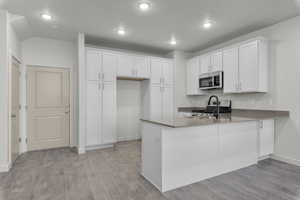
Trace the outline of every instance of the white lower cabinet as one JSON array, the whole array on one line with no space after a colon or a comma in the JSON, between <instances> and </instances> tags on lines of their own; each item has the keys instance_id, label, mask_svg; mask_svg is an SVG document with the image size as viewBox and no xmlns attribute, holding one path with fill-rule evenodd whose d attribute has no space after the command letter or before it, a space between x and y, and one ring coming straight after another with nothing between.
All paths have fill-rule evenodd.
<instances>
[{"instance_id":1,"label":"white lower cabinet","mask_svg":"<svg viewBox=\"0 0 300 200\"><path fill-rule=\"evenodd\" d=\"M96 81L89 81L87 84L87 125L86 146L93 146L105 144L110 144L116 142L116 100L115 98L116 96L115 91L116 93L115 83L111 82L112 83L103 83Z\"/></svg>"},{"instance_id":2,"label":"white lower cabinet","mask_svg":"<svg viewBox=\"0 0 300 200\"><path fill-rule=\"evenodd\" d=\"M267 120L262 120L258 121L258 125L259 141L259 157L262 157L267 156L274 153L274 137L275 139L274 130L274 119L269 119Z\"/></svg>"}]
</instances>

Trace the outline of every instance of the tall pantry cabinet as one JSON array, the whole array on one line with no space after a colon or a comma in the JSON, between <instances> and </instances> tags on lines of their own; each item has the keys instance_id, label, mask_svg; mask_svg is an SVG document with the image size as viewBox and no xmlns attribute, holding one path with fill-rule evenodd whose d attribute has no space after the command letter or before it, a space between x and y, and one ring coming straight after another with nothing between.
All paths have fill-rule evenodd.
<instances>
[{"instance_id":1,"label":"tall pantry cabinet","mask_svg":"<svg viewBox=\"0 0 300 200\"><path fill-rule=\"evenodd\" d=\"M150 82L144 85L143 105L144 103L143 116L144 118L148 118L154 120L166 120L168 121L173 119L174 113L174 67L173 62L171 59L152 57L150 58L151 74Z\"/></svg>"},{"instance_id":2,"label":"tall pantry cabinet","mask_svg":"<svg viewBox=\"0 0 300 200\"><path fill-rule=\"evenodd\" d=\"M100 51L95 49L91 49L87 48L86 53L86 96L86 146L94 146L106 144L110 144L116 142L116 83L117 55L110 52Z\"/></svg>"}]
</instances>

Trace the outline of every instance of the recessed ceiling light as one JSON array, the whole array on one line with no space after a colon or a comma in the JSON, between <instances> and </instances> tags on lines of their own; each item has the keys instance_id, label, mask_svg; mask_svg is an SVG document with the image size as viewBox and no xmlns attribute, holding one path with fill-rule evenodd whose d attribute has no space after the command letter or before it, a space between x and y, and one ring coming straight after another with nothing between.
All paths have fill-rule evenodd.
<instances>
[{"instance_id":1,"label":"recessed ceiling light","mask_svg":"<svg viewBox=\"0 0 300 200\"><path fill-rule=\"evenodd\" d=\"M141 11L145 11L149 10L151 6L150 2L146 1L141 1L139 2L138 3L138 7Z\"/></svg>"},{"instance_id":2,"label":"recessed ceiling light","mask_svg":"<svg viewBox=\"0 0 300 200\"><path fill-rule=\"evenodd\" d=\"M205 21L203 24L203 28L206 29L208 29L212 27L212 21Z\"/></svg>"},{"instance_id":3,"label":"recessed ceiling light","mask_svg":"<svg viewBox=\"0 0 300 200\"><path fill-rule=\"evenodd\" d=\"M52 16L49 14L43 13L45 14L41 14L42 19L43 19L47 21L51 21L52 20Z\"/></svg>"},{"instance_id":4,"label":"recessed ceiling light","mask_svg":"<svg viewBox=\"0 0 300 200\"><path fill-rule=\"evenodd\" d=\"M175 46L177 43L176 39L174 38L172 38L169 43L171 43L169 44Z\"/></svg>"},{"instance_id":5,"label":"recessed ceiling light","mask_svg":"<svg viewBox=\"0 0 300 200\"><path fill-rule=\"evenodd\" d=\"M119 36L120 35L123 36L124 34L125 36L126 32L124 28L118 28L117 32Z\"/></svg>"}]
</instances>

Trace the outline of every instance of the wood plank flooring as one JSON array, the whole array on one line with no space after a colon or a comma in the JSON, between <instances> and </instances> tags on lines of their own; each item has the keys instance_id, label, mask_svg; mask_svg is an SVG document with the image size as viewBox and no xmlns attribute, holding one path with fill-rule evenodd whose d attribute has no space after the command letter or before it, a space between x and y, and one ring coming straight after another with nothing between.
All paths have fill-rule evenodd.
<instances>
[{"instance_id":1,"label":"wood plank flooring","mask_svg":"<svg viewBox=\"0 0 300 200\"><path fill-rule=\"evenodd\" d=\"M67 148L52 150L40 151L27 153L18 158L11 172L0 174L0 200L296 200L300 200L300 167L295 166L272 160L261 161L258 165L246 168L194 184L162 194L157 190L147 181L139 175L141 157L141 151L140 142L133 142L121 143L117 145L116 149L95 150L79 156L71 150Z\"/></svg>"}]
</instances>

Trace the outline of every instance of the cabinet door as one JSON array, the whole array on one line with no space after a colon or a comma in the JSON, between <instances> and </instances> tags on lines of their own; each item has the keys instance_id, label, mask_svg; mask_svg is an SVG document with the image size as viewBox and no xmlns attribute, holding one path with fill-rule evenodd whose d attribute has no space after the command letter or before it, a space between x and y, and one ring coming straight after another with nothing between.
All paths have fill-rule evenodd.
<instances>
[{"instance_id":1,"label":"cabinet door","mask_svg":"<svg viewBox=\"0 0 300 200\"><path fill-rule=\"evenodd\" d=\"M99 78L101 66L101 55L98 51L94 50L87 50L86 53L86 60L87 76L87 80L98 80Z\"/></svg>"},{"instance_id":2,"label":"cabinet door","mask_svg":"<svg viewBox=\"0 0 300 200\"><path fill-rule=\"evenodd\" d=\"M174 79L174 69L173 62L170 60L165 60L163 66L163 84L166 86L171 86L175 83L173 81Z\"/></svg>"},{"instance_id":3,"label":"cabinet door","mask_svg":"<svg viewBox=\"0 0 300 200\"><path fill-rule=\"evenodd\" d=\"M192 71L193 63L193 59L189 59L191 60L188 60L186 68L186 94L189 95L194 95L193 84L193 78Z\"/></svg>"},{"instance_id":4,"label":"cabinet door","mask_svg":"<svg viewBox=\"0 0 300 200\"><path fill-rule=\"evenodd\" d=\"M199 89L199 84L200 66L200 62L198 57L190 59L187 65L187 85L188 89L187 94L190 95L200 95L205 94L205 92Z\"/></svg>"},{"instance_id":5,"label":"cabinet door","mask_svg":"<svg viewBox=\"0 0 300 200\"><path fill-rule=\"evenodd\" d=\"M102 76L103 81L108 82L114 82L116 79L116 72L118 60L118 58L116 54L108 53L104 52L102 55L102 68L103 78Z\"/></svg>"},{"instance_id":6,"label":"cabinet door","mask_svg":"<svg viewBox=\"0 0 300 200\"><path fill-rule=\"evenodd\" d=\"M159 59L151 58L151 84L161 84L162 72L162 71L164 64L161 59Z\"/></svg>"},{"instance_id":7,"label":"cabinet door","mask_svg":"<svg viewBox=\"0 0 300 200\"><path fill-rule=\"evenodd\" d=\"M173 88L172 86L168 87L169 86L162 88L162 98L163 106L162 104L163 110L162 115L162 119L165 120L170 121L168 120L173 120L174 107L174 103Z\"/></svg>"},{"instance_id":8,"label":"cabinet door","mask_svg":"<svg viewBox=\"0 0 300 200\"><path fill-rule=\"evenodd\" d=\"M115 84L113 83L109 83L105 82L103 86L102 91L102 144L107 144L116 142L116 91Z\"/></svg>"},{"instance_id":9,"label":"cabinet door","mask_svg":"<svg viewBox=\"0 0 300 200\"><path fill-rule=\"evenodd\" d=\"M150 68L149 61L148 57L142 56L136 56L134 60L134 67L137 73L137 75L136 73L137 78L150 78Z\"/></svg>"},{"instance_id":10,"label":"cabinet door","mask_svg":"<svg viewBox=\"0 0 300 200\"><path fill-rule=\"evenodd\" d=\"M100 99L101 89L98 81L88 81L87 84L86 99L87 97L87 111L86 120L87 126L86 141L86 145L89 146L101 144L101 128L100 130L101 124L101 97Z\"/></svg>"},{"instance_id":11,"label":"cabinet door","mask_svg":"<svg viewBox=\"0 0 300 200\"><path fill-rule=\"evenodd\" d=\"M133 77L135 76L134 69L134 61L132 56L123 54L125 55L120 55L119 54L118 59L117 76L122 77Z\"/></svg>"},{"instance_id":12,"label":"cabinet door","mask_svg":"<svg viewBox=\"0 0 300 200\"><path fill-rule=\"evenodd\" d=\"M239 49L239 64L240 84L240 88L241 92L253 92L257 91L258 87L258 83L259 77L258 72L258 45L257 41L240 46Z\"/></svg>"},{"instance_id":13,"label":"cabinet door","mask_svg":"<svg viewBox=\"0 0 300 200\"><path fill-rule=\"evenodd\" d=\"M255 121L249 122L237 123L219 124L220 145L220 152L221 152L220 156L222 168L226 171L232 171L240 168L246 166L251 165L257 162L257 140L258 142L257 133L257 125Z\"/></svg>"},{"instance_id":14,"label":"cabinet door","mask_svg":"<svg viewBox=\"0 0 300 200\"><path fill-rule=\"evenodd\" d=\"M214 71L222 71L223 69L223 59L222 52L220 51L216 52L215 52L211 54L211 70Z\"/></svg>"},{"instance_id":15,"label":"cabinet door","mask_svg":"<svg viewBox=\"0 0 300 200\"><path fill-rule=\"evenodd\" d=\"M272 119L268 120L263 120L258 122L259 128L259 155L260 157L269 155L273 153L274 151L274 120Z\"/></svg>"},{"instance_id":16,"label":"cabinet door","mask_svg":"<svg viewBox=\"0 0 300 200\"><path fill-rule=\"evenodd\" d=\"M224 93L233 93L238 92L239 77L238 74L239 74L238 67L238 47L233 47L235 48L228 49L223 51L223 60L224 80Z\"/></svg>"},{"instance_id":17,"label":"cabinet door","mask_svg":"<svg viewBox=\"0 0 300 200\"><path fill-rule=\"evenodd\" d=\"M206 73L211 72L211 66L210 68L211 64L211 56L209 55L205 55L200 58L201 60L201 73Z\"/></svg>"},{"instance_id":18,"label":"cabinet door","mask_svg":"<svg viewBox=\"0 0 300 200\"><path fill-rule=\"evenodd\" d=\"M162 108L163 110L162 103L162 87L161 87L158 85L151 85L150 88L150 118L156 120L161 120L162 118Z\"/></svg>"}]
</instances>

